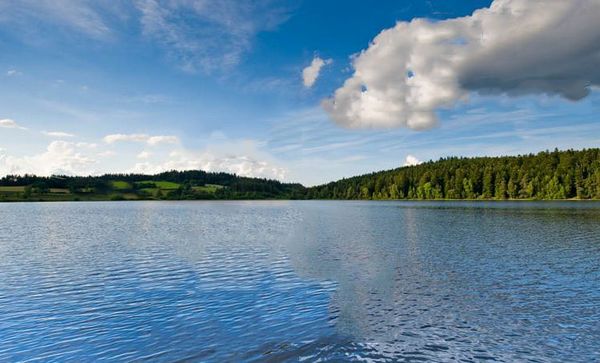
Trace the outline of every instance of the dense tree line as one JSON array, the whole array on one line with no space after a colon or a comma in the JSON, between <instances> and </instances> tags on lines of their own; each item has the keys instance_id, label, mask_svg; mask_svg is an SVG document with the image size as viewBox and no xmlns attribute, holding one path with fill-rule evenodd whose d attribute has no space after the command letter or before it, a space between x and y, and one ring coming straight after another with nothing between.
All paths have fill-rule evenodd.
<instances>
[{"instance_id":1,"label":"dense tree line","mask_svg":"<svg viewBox=\"0 0 600 363\"><path fill-rule=\"evenodd\" d=\"M169 171L154 175L134 174L109 174L98 176L75 176L57 175L46 177L31 175L10 175L0 178L0 186L29 186L33 192L44 192L54 188L68 189L72 193L86 193L107 194L115 191L112 182L117 181L128 182L131 186L131 190L119 189L121 193L129 192L138 193L150 184L144 182L163 181L176 183L182 185L178 189L164 192L159 195L159 199L296 199L304 197L305 189L301 184L282 183L278 181L260 178L241 177L234 174L205 172L200 170L191 170L189 171ZM193 190L194 186L202 186L212 184L224 186L214 193L200 192Z\"/></svg>"},{"instance_id":2,"label":"dense tree line","mask_svg":"<svg viewBox=\"0 0 600 363\"><path fill-rule=\"evenodd\" d=\"M534 154L517 156L464 158L451 157L407 167L349 178L308 189L306 195L308 199L500 199L600 199L600 149L586 149L579 151L570 150L562 151L547 151Z\"/></svg>"},{"instance_id":3,"label":"dense tree line","mask_svg":"<svg viewBox=\"0 0 600 363\"><path fill-rule=\"evenodd\" d=\"M453 157L411 166L349 178L310 188L306 188L299 184L282 183L275 180L244 177L226 173L212 173L199 170L166 172L154 175L134 174L108 174L100 176L60 176L42 177L31 175L11 175L0 178L0 186L26 186L22 196L26 198L32 194L43 194L54 188L68 189L73 194L95 193L109 195L118 191L115 197L122 198L124 193L132 193L143 198L156 199L379 199L568 199L600 199L600 149L585 149L580 151L547 151L534 154L516 156L464 158ZM171 182L180 185L177 189L164 190L155 188L155 195L146 195L144 189L154 187L153 182ZM115 189L114 180L129 183L130 189ZM217 185L222 187L209 192L198 186Z\"/></svg>"},{"instance_id":4,"label":"dense tree line","mask_svg":"<svg viewBox=\"0 0 600 363\"><path fill-rule=\"evenodd\" d=\"M175 200L196 199L244 200L249 199L303 199L305 195L305 188L299 184L295 184L283 183L273 180L243 177L236 177L234 180L230 180L223 184L223 188L217 189L214 193L200 192L193 189L193 186L198 185L193 179L184 181L180 188L167 192L162 199L171 199ZM213 182L208 184L218 184Z\"/></svg>"}]
</instances>

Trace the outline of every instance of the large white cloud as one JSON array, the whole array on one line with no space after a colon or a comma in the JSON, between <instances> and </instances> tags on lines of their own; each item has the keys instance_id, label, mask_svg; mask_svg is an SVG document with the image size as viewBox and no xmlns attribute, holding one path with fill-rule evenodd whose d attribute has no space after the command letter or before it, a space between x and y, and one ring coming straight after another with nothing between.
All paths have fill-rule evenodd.
<instances>
[{"instance_id":1,"label":"large white cloud","mask_svg":"<svg viewBox=\"0 0 600 363\"><path fill-rule=\"evenodd\" d=\"M436 110L452 106L472 92L491 94L555 94L571 100L581 99L590 92L590 87L600 85L600 20L600 0L495 0L489 8L477 10L470 16L434 22L423 19L397 23L395 27L382 31L365 50L356 56L353 62L354 74L336 91L333 97L323 102L323 107L338 124L348 127L408 127L414 129L425 129L437 124Z\"/></svg>"},{"instance_id":2,"label":"large white cloud","mask_svg":"<svg viewBox=\"0 0 600 363\"><path fill-rule=\"evenodd\" d=\"M281 166L278 160L268 153L262 150L261 143L254 140L235 140L229 139L224 135L218 132L208 137L208 143L203 149L188 149L181 147L174 149L165 157L165 153L149 155L143 162L137 162L131 172L148 173L156 173L171 170L193 170L198 169L211 172L221 172L234 173L241 176L258 177L283 180L287 175L287 169Z\"/></svg>"},{"instance_id":3,"label":"large white cloud","mask_svg":"<svg viewBox=\"0 0 600 363\"><path fill-rule=\"evenodd\" d=\"M139 152L129 149L115 151L101 149L107 144L57 140L50 142L44 151L21 156L12 154L0 147L0 176L10 174L33 174L46 176L55 174L74 175L91 175L115 172L157 173L170 170L193 170L198 169L213 172L227 172L244 176L277 179L284 179L288 171L270 154L262 150L262 144L254 140L231 140L222 135L208 137L209 143L200 149L187 149L180 144L175 145L165 144L157 153L146 150ZM141 134L130 134L128 138L116 137L114 141L139 141L149 145L150 136L136 137Z\"/></svg>"},{"instance_id":4,"label":"large white cloud","mask_svg":"<svg viewBox=\"0 0 600 363\"><path fill-rule=\"evenodd\" d=\"M26 173L47 176L54 174L79 175L87 175L93 173L93 167L96 162L93 158L85 155L79 148L86 146L74 142L58 141L52 141L44 152L30 156L17 157L6 154L0 150L0 175L13 174L24 174Z\"/></svg>"},{"instance_id":5,"label":"large white cloud","mask_svg":"<svg viewBox=\"0 0 600 363\"><path fill-rule=\"evenodd\" d=\"M209 172L224 172L236 174L241 176L258 177L283 180L286 175L286 170L267 161L263 160L258 160L251 156L243 155L223 155L215 154L209 151L202 152L184 151L172 152L167 160L159 162L154 162L148 161L136 163L131 172L153 174L170 170L203 170Z\"/></svg>"}]
</instances>

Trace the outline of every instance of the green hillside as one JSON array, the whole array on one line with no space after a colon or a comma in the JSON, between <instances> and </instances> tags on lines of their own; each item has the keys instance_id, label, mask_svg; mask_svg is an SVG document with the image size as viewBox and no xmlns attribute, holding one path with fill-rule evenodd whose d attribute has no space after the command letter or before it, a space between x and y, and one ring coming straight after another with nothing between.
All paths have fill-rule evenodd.
<instances>
[{"instance_id":1,"label":"green hillside","mask_svg":"<svg viewBox=\"0 0 600 363\"><path fill-rule=\"evenodd\" d=\"M394 199L521 199L600 199L600 149L585 149L580 151L567 150L517 156L462 158L444 158L414 166L405 167L344 179L308 189L306 196L310 199L373 199L377 200Z\"/></svg>"},{"instance_id":2,"label":"green hillside","mask_svg":"<svg viewBox=\"0 0 600 363\"><path fill-rule=\"evenodd\" d=\"M172 171L154 175L132 174L109 174L101 176L63 176L41 177L30 175L9 175L0 179L0 201L62 201L85 200L93 201L98 200L175 200L198 199L292 199L304 198L305 188L298 184L288 184L273 180L243 177L226 173L213 173L194 170L190 171Z\"/></svg>"}]
</instances>

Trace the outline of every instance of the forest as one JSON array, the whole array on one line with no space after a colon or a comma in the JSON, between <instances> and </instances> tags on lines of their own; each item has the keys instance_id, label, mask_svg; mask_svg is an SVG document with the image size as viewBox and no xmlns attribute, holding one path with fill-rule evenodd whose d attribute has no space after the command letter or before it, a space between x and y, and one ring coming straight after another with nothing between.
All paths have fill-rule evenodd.
<instances>
[{"instance_id":1,"label":"forest","mask_svg":"<svg viewBox=\"0 0 600 363\"><path fill-rule=\"evenodd\" d=\"M410 166L353 177L310 188L306 192L306 199L360 199L375 200L398 199L420 199L424 200L437 199L535 199L544 200L567 199L600 199L600 149L585 149L578 151L571 150L561 151L557 150L517 156L463 158L456 157L444 158L414 166Z\"/></svg>"}]
</instances>

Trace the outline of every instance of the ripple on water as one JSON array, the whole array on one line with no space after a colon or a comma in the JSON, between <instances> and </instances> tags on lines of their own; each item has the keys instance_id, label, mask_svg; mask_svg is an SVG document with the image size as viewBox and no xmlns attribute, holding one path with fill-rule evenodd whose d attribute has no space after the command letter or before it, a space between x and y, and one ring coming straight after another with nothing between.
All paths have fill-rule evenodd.
<instances>
[{"instance_id":1,"label":"ripple on water","mask_svg":"<svg viewBox=\"0 0 600 363\"><path fill-rule=\"evenodd\" d=\"M0 361L329 361L367 360L374 361L600 361L600 286L600 204L554 203L404 203L332 202L126 203L97 203L0 204Z\"/></svg>"}]
</instances>

